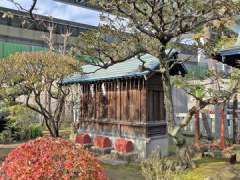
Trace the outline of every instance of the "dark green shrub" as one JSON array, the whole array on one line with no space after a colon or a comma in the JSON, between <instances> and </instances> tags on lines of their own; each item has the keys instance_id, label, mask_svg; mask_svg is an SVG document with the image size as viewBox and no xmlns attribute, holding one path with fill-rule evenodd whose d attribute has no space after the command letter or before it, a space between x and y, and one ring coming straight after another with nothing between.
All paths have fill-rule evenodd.
<instances>
[{"instance_id":1,"label":"dark green shrub","mask_svg":"<svg viewBox=\"0 0 240 180\"><path fill-rule=\"evenodd\" d=\"M34 138L41 137L43 135L42 128L40 125L31 125L29 126L28 126L24 128L19 128L15 130L14 137L17 140L22 141L32 139L36 139Z\"/></svg>"},{"instance_id":2,"label":"dark green shrub","mask_svg":"<svg viewBox=\"0 0 240 180\"><path fill-rule=\"evenodd\" d=\"M0 143L7 144L7 143L11 143L13 139L12 140L12 135L11 130L7 129L7 130L2 131L2 133L0 133Z\"/></svg>"},{"instance_id":3,"label":"dark green shrub","mask_svg":"<svg viewBox=\"0 0 240 180\"><path fill-rule=\"evenodd\" d=\"M31 137L30 135L31 139L36 139L34 138L41 137L43 135L42 128L41 126L37 125L34 125L30 126L31 133Z\"/></svg>"}]
</instances>

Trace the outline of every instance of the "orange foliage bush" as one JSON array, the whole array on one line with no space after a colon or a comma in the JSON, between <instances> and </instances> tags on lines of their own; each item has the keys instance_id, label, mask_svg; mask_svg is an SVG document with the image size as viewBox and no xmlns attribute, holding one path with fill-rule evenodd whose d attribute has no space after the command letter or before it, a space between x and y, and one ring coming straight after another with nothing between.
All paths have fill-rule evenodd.
<instances>
[{"instance_id":1,"label":"orange foliage bush","mask_svg":"<svg viewBox=\"0 0 240 180\"><path fill-rule=\"evenodd\" d=\"M105 172L96 159L92 154L82 148L81 146L73 144L72 142L58 138L44 137L33 140L20 146L8 154L7 158L5 160L2 164L0 168L0 179L3 180L7 179L20 180L37 180L41 179L62 180L72 179L85 180L106 180L107 178Z\"/></svg>"}]
</instances>

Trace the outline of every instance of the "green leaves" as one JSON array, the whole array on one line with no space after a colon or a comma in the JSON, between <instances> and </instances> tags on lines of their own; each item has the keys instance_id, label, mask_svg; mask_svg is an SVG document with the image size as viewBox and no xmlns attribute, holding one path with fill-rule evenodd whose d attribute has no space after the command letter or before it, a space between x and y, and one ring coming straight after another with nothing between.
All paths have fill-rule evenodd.
<instances>
[{"instance_id":1,"label":"green leaves","mask_svg":"<svg viewBox=\"0 0 240 180\"><path fill-rule=\"evenodd\" d=\"M140 40L141 36L133 35L128 34L120 29L116 29L111 26L104 25L98 29L90 31L83 33L79 36L78 48L80 53L83 58L87 56L91 56L91 60L89 63L106 68L108 65L120 62L130 58L135 55L144 51L146 47L141 45Z\"/></svg>"},{"instance_id":2,"label":"green leaves","mask_svg":"<svg viewBox=\"0 0 240 180\"><path fill-rule=\"evenodd\" d=\"M181 88L184 87L184 83L185 84L183 80L180 78L176 77L172 77L171 82L172 85L177 88Z\"/></svg>"},{"instance_id":3,"label":"green leaves","mask_svg":"<svg viewBox=\"0 0 240 180\"><path fill-rule=\"evenodd\" d=\"M14 91L15 86L23 90L31 90L35 89L39 91L43 91L48 85L48 84L54 82L52 81L57 81L65 76L80 70L79 65L76 60L69 56L65 56L60 54L48 51L48 52L21 53L16 53L1 61L0 72L2 77L5 77L4 81L5 87L7 91Z\"/></svg>"},{"instance_id":4,"label":"green leaves","mask_svg":"<svg viewBox=\"0 0 240 180\"><path fill-rule=\"evenodd\" d=\"M1 61L0 62L0 82L1 80L0 89L0 99L14 100L22 95L24 95L29 98L21 99L20 103L25 103L29 105L29 99L34 100L36 104L37 102L39 107L37 108L32 104L32 109L42 109L40 108L45 106L41 104L44 103L39 100L43 94L47 92L53 96L57 99L65 93L61 86L58 82L70 74L80 71L80 64L72 57L49 51L45 52L21 53L16 53ZM47 112L45 110L40 113Z\"/></svg>"},{"instance_id":5,"label":"green leaves","mask_svg":"<svg viewBox=\"0 0 240 180\"><path fill-rule=\"evenodd\" d=\"M194 97L200 98L200 99L204 97L205 92L203 86L197 85L197 86L191 89L191 93L194 95L196 96Z\"/></svg>"}]
</instances>

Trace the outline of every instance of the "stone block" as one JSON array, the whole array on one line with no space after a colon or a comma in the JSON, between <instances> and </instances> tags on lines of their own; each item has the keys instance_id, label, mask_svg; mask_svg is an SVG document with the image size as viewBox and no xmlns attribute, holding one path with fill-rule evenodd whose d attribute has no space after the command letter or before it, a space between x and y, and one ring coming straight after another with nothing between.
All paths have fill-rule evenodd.
<instances>
[{"instance_id":1,"label":"stone block","mask_svg":"<svg viewBox=\"0 0 240 180\"><path fill-rule=\"evenodd\" d=\"M121 138L120 138L116 140L115 143L115 150L119 152L126 153L132 152L134 149L133 143L131 141Z\"/></svg>"},{"instance_id":2,"label":"stone block","mask_svg":"<svg viewBox=\"0 0 240 180\"><path fill-rule=\"evenodd\" d=\"M87 134L80 134L76 136L75 142L82 145L87 145L91 144L91 137Z\"/></svg>"},{"instance_id":3,"label":"stone block","mask_svg":"<svg viewBox=\"0 0 240 180\"><path fill-rule=\"evenodd\" d=\"M95 138L94 136L93 142L94 146L99 148L103 148L101 149L106 148L111 148L112 144L110 139L108 137L102 136L96 136Z\"/></svg>"}]
</instances>

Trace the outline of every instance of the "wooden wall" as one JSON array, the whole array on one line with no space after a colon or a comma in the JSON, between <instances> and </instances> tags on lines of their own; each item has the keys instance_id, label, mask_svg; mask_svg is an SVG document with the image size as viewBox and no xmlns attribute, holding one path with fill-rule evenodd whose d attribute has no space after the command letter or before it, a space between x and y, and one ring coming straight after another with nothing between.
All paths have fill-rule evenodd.
<instances>
[{"instance_id":1,"label":"wooden wall","mask_svg":"<svg viewBox=\"0 0 240 180\"><path fill-rule=\"evenodd\" d=\"M161 75L159 74L155 74L149 78L147 82L147 100L148 112L147 117L148 121L165 121L165 117L164 98L164 94L162 84Z\"/></svg>"},{"instance_id":2,"label":"wooden wall","mask_svg":"<svg viewBox=\"0 0 240 180\"><path fill-rule=\"evenodd\" d=\"M162 83L161 74L159 73L155 73L154 75L150 76L148 80L146 85L147 89L147 122L148 122L146 130L147 131L147 135L148 137L162 135L166 135L167 131L167 127L166 120L165 118L166 114L164 106L164 95Z\"/></svg>"},{"instance_id":3,"label":"wooden wall","mask_svg":"<svg viewBox=\"0 0 240 180\"><path fill-rule=\"evenodd\" d=\"M152 75L149 79L145 80L144 78L117 80L112 81L80 84L82 93L80 93L80 127L90 131L121 136L142 136L146 137L157 135L162 135L166 134L165 112L164 108L163 95L161 76L157 75ZM103 83L105 88L103 92Z\"/></svg>"},{"instance_id":4,"label":"wooden wall","mask_svg":"<svg viewBox=\"0 0 240 180\"><path fill-rule=\"evenodd\" d=\"M127 80L104 82L100 82L93 84L82 84L81 102L80 117L86 119L84 118L91 119L106 119L114 121L135 122L146 122L146 93L145 80L141 79L136 79L132 80ZM106 90L106 94L104 94L102 89L103 83Z\"/></svg>"}]
</instances>

